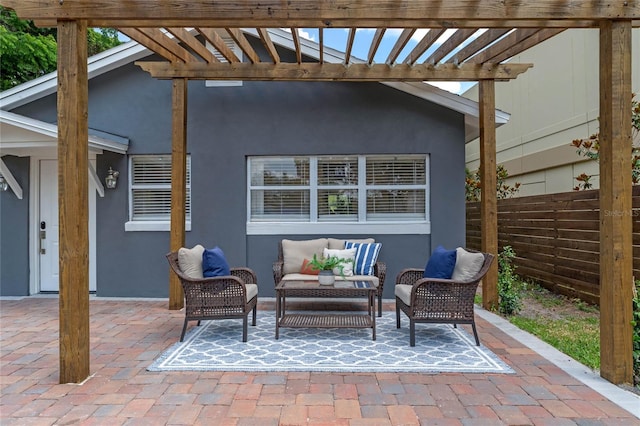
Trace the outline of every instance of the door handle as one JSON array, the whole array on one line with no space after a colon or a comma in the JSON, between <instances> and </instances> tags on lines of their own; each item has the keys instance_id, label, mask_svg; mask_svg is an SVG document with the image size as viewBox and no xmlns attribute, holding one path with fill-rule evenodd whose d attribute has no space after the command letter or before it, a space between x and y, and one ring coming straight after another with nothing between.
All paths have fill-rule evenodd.
<instances>
[{"instance_id":1,"label":"door handle","mask_svg":"<svg viewBox=\"0 0 640 426\"><path fill-rule=\"evenodd\" d=\"M44 247L43 241L46 239L46 232L45 227L46 229L46 224L43 220L40 225L41 230L40 231L39 246L40 250L40 254L46 254L46 250Z\"/></svg>"}]
</instances>

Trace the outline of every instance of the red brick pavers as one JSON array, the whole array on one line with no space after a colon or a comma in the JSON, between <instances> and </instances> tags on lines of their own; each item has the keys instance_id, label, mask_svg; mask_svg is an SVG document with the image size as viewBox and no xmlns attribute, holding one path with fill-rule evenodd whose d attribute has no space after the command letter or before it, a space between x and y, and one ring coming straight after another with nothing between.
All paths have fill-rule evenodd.
<instances>
[{"instance_id":1,"label":"red brick pavers","mask_svg":"<svg viewBox=\"0 0 640 426\"><path fill-rule=\"evenodd\" d=\"M82 384L59 384L58 331L58 299L38 297L0 301L0 425L181 425L348 425L355 426L388 425L639 425L640 420L482 319L478 319L479 333L484 344L514 368L516 374L430 374L277 372L273 373L215 372L149 372L145 369L161 352L178 340L183 322L182 311L169 311L167 301L91 300L91 376ZM258 315L272 314L272 304L261 303ZM384 309L393 309L393 305L387 302Z\"/></svg>"}]
</instances>

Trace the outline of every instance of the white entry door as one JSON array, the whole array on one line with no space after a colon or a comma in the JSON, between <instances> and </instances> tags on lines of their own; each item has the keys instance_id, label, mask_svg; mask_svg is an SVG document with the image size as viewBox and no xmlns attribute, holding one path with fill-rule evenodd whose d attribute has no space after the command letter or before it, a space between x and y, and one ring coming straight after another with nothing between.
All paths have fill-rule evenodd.
<instances>
[{"instance_id":1,"label":"white entry door","mask_svg":"<svg viewBox=\"0 0 640 426\"><path fill-rule=\"evenodd\" d=\"M40 204L40 212L38 224L39 253L40 265L40 291L59 291L59 254L58 197L57 160L40 160L40 192L39 196Z\"/></svg>"},{"instance_id":2,"label":"white entry door","mask_svg":"<svg viewBox=\"0 0 640 426\"><path fill-rule=\"evenodd\" d=\"M37 226L38 252L39 262L40 292L59 292L59 236L58 213L58 160L39 160L39 214ZM89 258L90 270L89 291L96 291L95 260L95 187L90 181L89 188L89 232L90 248Z\"/></svg>"}]
</instances>

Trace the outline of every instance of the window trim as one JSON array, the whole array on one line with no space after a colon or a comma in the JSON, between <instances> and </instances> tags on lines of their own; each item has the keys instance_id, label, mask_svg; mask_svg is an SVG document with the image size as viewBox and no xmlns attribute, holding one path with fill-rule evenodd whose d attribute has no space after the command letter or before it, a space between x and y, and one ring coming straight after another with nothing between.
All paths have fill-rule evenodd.
<instances>
[{"instance_id":1,"label":"window trim","mask_svg":"<svg viewBox=\"0 0 640 426\"><path fill-rule=\"evenodd\" d=\"M125 232L166 231L170 231L170 220L133 220L133 189L139 189L146 186L144 184L134 187L133 180L133 162L134 158L168 157L171 162L171 154L137 154L129 156L128 163L128 175L129 177L127 185L128 197L128 219L125 223ZM191 231L191 217L187 216L185 223L185 231ZM191 162L190 155L187 155L187 173L191 174ZM192 179L187 180L191 183L187 186L186 190L190 193ZM169 184L169 188L172 186Z\"/></svg>"},{"instance_id":2,"label":"window trim","mask_svg":"<svg viewBox=\"0 0 640 426\"><path fill-rule=\"evenodd\" d=\"M310 182L308 187L311 192L317 194L318 189L322 187L317 184L317 169L318 159L329 155L316 155L302 156L298 155L284 156L247 156L247 194L246 229L247 235L269 235L288 234L292 235L325 234L359 235L366 234L410 234L427 235L431 233L430 210L430 195L431 191L430 168L430 154L416 154L424 155L426 182L424 186L418 185L409 185L408 188L425 188L425 220L393 221L366 221L366 197L359 197L358 216L358 221L338 221L322 222L318 221L317 196L310 196L310 220L305 222L293 221L286 222L282 221L251 221L251 191L261 187L251 185L251 159L269 157L274 158L307 157L310 161ZM358 191L366 191L372 187L366 184L366 158L375 155L358 155ZM398 155L417 155L410 153Z\"/></svg>"}]
</instances>

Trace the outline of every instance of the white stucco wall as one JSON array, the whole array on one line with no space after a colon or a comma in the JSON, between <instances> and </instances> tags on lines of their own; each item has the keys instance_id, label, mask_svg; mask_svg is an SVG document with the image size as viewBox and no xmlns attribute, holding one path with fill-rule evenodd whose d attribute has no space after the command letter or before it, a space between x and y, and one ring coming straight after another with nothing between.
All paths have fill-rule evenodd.
<instances>
[{"instance_id":1,"label":"white stucco wall","mask_svg":"<svg viewBox=\"0 0 640 426\"><path fill-rule=\"evenodd\" d=\"M534 67L513 81L496 83L496 108L512 113L510 121L497 129L497 161L506 167L512 182L518 181L522 184L519 195L532 195L570 191L578 183L574 178L582 173L595 175L591 182L598 186L598 164L592 161L586 162L576 154L576 149L569 144L573 139L584 138L598 131L599 77L598 69L599 55L599 30L585 30L568 30L523 53L511 61L518 63L533 63ZM634 29L632 36L632 91L640 91L640 29ZM471 171L479 167L479 141L475 140L466 145L466 164ZM471 99L478 100L478 89L476 85L463 95Z\"/></svg>"}]
</instances>

